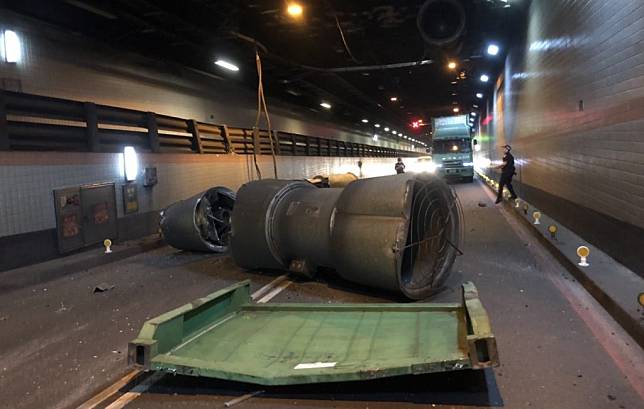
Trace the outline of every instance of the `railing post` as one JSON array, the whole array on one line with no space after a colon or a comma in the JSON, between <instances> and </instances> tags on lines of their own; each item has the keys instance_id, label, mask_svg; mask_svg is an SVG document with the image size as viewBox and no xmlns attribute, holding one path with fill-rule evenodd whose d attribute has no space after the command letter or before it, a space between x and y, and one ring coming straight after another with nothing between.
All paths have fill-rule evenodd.
<instances>
[{"instance_id":1,"label":"railing post","mask_svg":"<svg viewBox=\"0 0 644 409\"><path fill-rule=\"evenodd\" d=\"M146 116L146 120L148 132L148 141L152 152L156 153L160 152L160 143L158 135L158 126L156 116L153 112L148 112Z\"/></svg>"},{"instance_id":2,"label":"railing post","mask_svg":"<svg viewBox=\"0 0 644 409\"><path fill-rule=\"evenodd\" d=\"M7 117L5 96L4 92L0 90L0 150L10 150L10 144L8 135L7 122Z\"/></svg>"},{"instance_id":3,"label":"railing post","mask_svg":"<svg viewBox=\"0 0 644 409\"><path fill-rule=\"evenodd\" d=\"M200 154L203 153L203 149L197 122L193 119L187 121L189 131L192 135L192 150Z\"/></svg>"},{"instance_id":4,"label":"railing post","mask_svg":"<svg viewBox=\"0 0 644 409\"><path fill-rule=\"evenodd\" d=\"M96 105L90 102L84 102L84 109L86 124L86 135L88 150L91 152L100 152L100 143L98 135L98 121Z\"/></svg>"},{"instance_id":5,"label":"railing post","mask_svg":"<svg viewBox=\"0 0 644 409\"><path fill-rule=\"evenodd\" d=\"M226 153L229 154L234 153L234 148L231 141L229 131L227 126L226 125L222 125L220 129L221 135L223 139L224 147Z\"/></svg>"},{"instance_id":6,"label":"railing post","mask_svg":"<svg viewBox=\"0 0 644 409\"><path fill-rule=\"evenodd\" d=\"M329 139L325 140L327 141L327 156L332 156L331 147L331 140Z\"/></svg>"},{"instance_id":7,"label":"railing post","mask_svg":"<svg viewBox=\"0 0 644 409\"><path fill-rule=\"evenodd\" d=\"M279 132L276 130L274 130L273 133L273 137L275 152L276 155L281 155L281 149L280 145Z\"/></svg>"},{"instance_id":8,"label":"railing post","mask_svg":"<svg viewBox=\"0 0 644 409\"><path fill-rule=\"evenodd\" d=\"M295 135L293 134L289 135L291 136L290 139L292 144L291 147L292 151L292 155L295 156L296 154L296 144Z\"/></svg>"},{"instance_id":9,"label":"railing post","mask_svg":"<svg viewBox=\"0 0 644 409\"><path fill-rule=\"evenodd\" d=\"M259 130L257 127L253 127L252 137L253 145L253 149L254 153L256 156L261 155L261 148L260 141Z\"/></svg>"},{"instance_id":10,"label":"railing post","mask_svg":"<svg viewBox=\"0 0 644 409\"><path fill-rule=\"evenodd\" d=\"M308 135L305 137L306 149L306 154L307 156L311 156L310 149L310 137Z\"/></svg>"}]
</instances>

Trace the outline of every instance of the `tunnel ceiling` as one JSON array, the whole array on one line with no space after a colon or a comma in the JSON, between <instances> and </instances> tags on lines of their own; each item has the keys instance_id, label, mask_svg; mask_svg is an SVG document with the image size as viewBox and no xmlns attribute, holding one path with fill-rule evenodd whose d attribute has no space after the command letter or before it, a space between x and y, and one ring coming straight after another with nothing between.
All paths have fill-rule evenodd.
<instances>
[{"instance_id":1,"label":"tunnel ceiling","mask_svg":"<svg viewBox=\"0 0 644 409\"><path fill-rule=\"evenodd\" d=\"M304 10L300 18L293 18L286 11L289 2L277 0L231 1L203 0L163 1L143 0L114 0L110 1L70 0L52 2L48 0L28 0L7 5L11 10L67 30L97 39L117 48L159 59L167 60L244 83L251 89L257 85L254 51L257 45L263 62L266 94L317 112L326 119L344 122L369 131L375 122L420 137L428 133L428 127L412 128L411 121L417 119L429 120L432 116L451 115L454 105L468 113L477 101L474 93L492 91L493 79L501 69L505 52L511 40L524 30L523 23L528 0L388 0L336 0L298 1ZM217 57L239 65L240 71L233 73L213 65ZM486 46L493 42L501 47L500 54L494 57L486 55ZM465 23L456 38L448 38L459 31L461 8ZM452 59L459 64L456 70L447 69L447 65ZM419 65L395 68L387 66L415 62ZM492 78L486 85L479 78L485 72ZM321 100L333 104L330 110L320 107ZM364 118L369 119L368 125L360 122ZM420 25L430 41L421 34Z\"/></svg>"}]
</instances>

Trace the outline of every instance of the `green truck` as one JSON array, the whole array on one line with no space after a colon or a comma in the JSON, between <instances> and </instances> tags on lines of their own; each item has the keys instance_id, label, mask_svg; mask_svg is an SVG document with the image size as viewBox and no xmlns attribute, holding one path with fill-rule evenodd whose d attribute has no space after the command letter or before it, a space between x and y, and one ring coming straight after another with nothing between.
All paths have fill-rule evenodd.
<instances>
[{"instance_id":1,"label":"green truck","mask_svg":"<svg viewBox=\"0 0 644 409\"><path fill-rule=\"evenodd\" d=\"M466 115L458 115L460 116L438 117L433 119L432 157L435 165L437 174L447 179L458 179L472 182L474 174L472 147L472 138Z\"/></svg>"}]
</instances>

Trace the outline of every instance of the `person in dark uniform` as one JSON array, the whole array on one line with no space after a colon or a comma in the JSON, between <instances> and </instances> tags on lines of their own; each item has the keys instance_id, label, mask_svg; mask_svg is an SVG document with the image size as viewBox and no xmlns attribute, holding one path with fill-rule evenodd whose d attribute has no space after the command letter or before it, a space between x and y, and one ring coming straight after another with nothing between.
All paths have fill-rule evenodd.
<instances>
[{"instance_id":1,"label":"person in dark uniform","mask_svg":"<svg viewBox=\"0 0 644 409\"><path fill-rule=\"evenodd\" d=\"M397 174L401 174L404 173L405 165L402 161L402 158L399 157L395 165L395 169Z\"/></svg>"},{"instance_id":2,"label":"person in dark uniform","mask_svg":"<svg viewBox=\"0 0 644 409\"><path fill-rule=\"evenodd\" d=\"M511 194L511 199L513 200L517 198L517 196L513 188L512 183L512 179L516 172L515 171L514 157L511 153L511 145L505 145L504 148L503 164L496 168L501 169L501 175L499 183L499 187L496 202L496 204L500 203L503 199L503 190L506 185Z\"/></svg>"}]
</instances>

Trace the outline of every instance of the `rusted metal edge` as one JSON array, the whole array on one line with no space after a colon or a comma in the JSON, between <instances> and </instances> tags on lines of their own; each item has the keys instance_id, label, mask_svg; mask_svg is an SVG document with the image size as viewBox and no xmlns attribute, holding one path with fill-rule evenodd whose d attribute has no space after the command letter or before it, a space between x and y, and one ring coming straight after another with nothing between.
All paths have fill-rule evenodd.
<instances>
[{"instance_id":1,"label":"rusted metal edge","mask_svg":"<svg viewBox=\"0 0 644 409\"><path fill-rule=\"evenodd\" d=\"M472 282L466 282L462 284L463 296L463 304L466 315L467 327L468 332L466 337L469 349L469 355L472 366L475 369L498 366L499 364L498 354L495 337L492 332L491 326L487 312L480 301L477 288Z\"/></svg>"}]
</instances>

